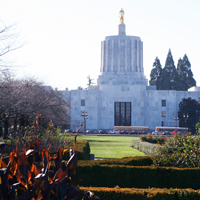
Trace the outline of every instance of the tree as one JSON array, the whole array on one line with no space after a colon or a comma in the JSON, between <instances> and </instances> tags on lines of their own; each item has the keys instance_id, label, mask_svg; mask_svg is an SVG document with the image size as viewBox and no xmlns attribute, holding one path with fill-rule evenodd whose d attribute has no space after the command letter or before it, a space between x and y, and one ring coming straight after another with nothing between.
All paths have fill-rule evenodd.
<instances>
[{"instance_id":1,"label":"tree","mask_svg":"<svg viewBox=\"0 0 200 200\"><path fill-rule=\"evenodd\" d=\"M18 123L20 127L23 126L31 125L38 113L42 113L41 114L44 119L40 121L45 125L47 125L51 119L55 125L60 125L67 124L69 120L69 106L68 102L64 100L62 96L62 92L57 91L52 89L51 87L47 87L43 85L43 83L30 78L29 79L17 80L13 78L9 72L2 74L0 81L0 119L4 125L5 131L4 138L8 138L8 129L9 123L13 123L15 128Z\"/></svg>"},{"instance_id":2,"label":"tree","mask_svg":"<svg viewBox=\"0 0 200 200\"><path fill-rule=\"evenodd\" d=\"M169 50L166 61L165 66L162 71L161 78L161 85L160 89L163 90L180 90L181 86L180 87L180 82L177 71L174 64L173 58L171 52L170 48Z\"/></svg>"},{"instance_id":3,"label":"tree","mask_svg":"<svg viewBox=\"0 0 200 200\"><path fill-rule=\"evenodd\" d=\"M200 104L194 99L189 98L187 99L183 98L181 102L179 104L179 109L178 113L179 121L179 126L182 127L188 127L191 132L194 133L196 128L195 127L199 119L200 111Z\"/></svg>"},{"instance_id":4,"label":"tree","mask_svg":"<svg viewBox=\"0 0 200 200\"><path fill-rule=\"evenodd\" d=\"M52 120L54 124L59 125L63 125L61 124L66 123L69 118L69 106L68 102L64 100L62 92L57 91L52 89L51 87L47 87L43 85L44 84L33 79L26 79L21 82L21 83L19 91L23 100L20 101L18 105L20 112L24 114L24 116L30 116L30 118L35 117L37 113L37 111L41 113L41 114L44 118L43 123L48 124L50 120Z\"/></svg>"},{"instance_id":5,"label":"tree","mask_svg":"<svg viewBox=\"0 0 200 200\"><path fill-rule=\"evenodd\" d=\"M183 64L183 60L180 58L178 61L177 67L177 71L180 81L180 86L181 86L180 90L185 91L187 91L187 85L185 81L186 79L186 75L184 70L182 69L184 69Z\"/></svg>"},{"instance_id":6,"label":"tree","mask_svg":"<svg viewBox=\"0 0 200 200\"><path fill-rule=\"evenodd\" d=\"M191 65L186 54L184 56L182 60L181 57L178 61L177 67L176 69L174 63L170 48L169 50L166 61L165 66L163 70L159 60L156 56L155 62L153 64L153 68L150 75L150 79L149 84L151 85L155 85L157 88L157 90L175 90L186 91L190 88L194 86L196 86L196 81L193 77L193 74L191 70Z\"/></svg>"},{"instance_id":7,"label":"tree","mask_svg":"<svg viewBox=\"0 0 200 200\"><path fill-rule=\"evenodd\" d=\"M22 39L19 39L19 32L17 32L17 25L15 24L7 26L1 21L0 22L0 65L1 69L0 70L5 69L9 67L11 67L6 56L9 52L16 50L22 47L24 44L25 43L21 42L18 41Z\"/></svg>"},{"instance_id":8,"label":"tree","mask_svg":"<svg viewBox=\"0 0 200 200\"><path fill-rule=\"evenodd\" d=\"M151 71L149 85L156 86L157 90L159 90L161 85L160 86L161 82L160 82L161 80L162 66L161 67L160 60L158 58L157 56L153 64L153 69Z\"/></svg>"},{"instance_id":9,"label":"tree","mask_svg":"<svg viewBox=\"0 0 200 200\"><path fill-rule=\"evenodd\" d=\"M179 77L180 80L183 87L183 89L181 89L186 91L190 88L194 86L196 86L196 81L193 77L193 74L191 70L191 65L186 54L185 54L182 60L180 58L179 60L177 68L178 73Z\"/></svg>"}]
</instances>

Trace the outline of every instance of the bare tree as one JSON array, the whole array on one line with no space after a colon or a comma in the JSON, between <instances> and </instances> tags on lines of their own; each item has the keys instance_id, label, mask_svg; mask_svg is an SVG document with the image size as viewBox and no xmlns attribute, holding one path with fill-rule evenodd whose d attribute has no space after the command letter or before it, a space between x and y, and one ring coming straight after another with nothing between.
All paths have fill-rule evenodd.
<instances>
[{"instance_id":1,"label":"bare tree","mask_svg":"<svg viewBox=\"0 0 200 200\"><path fill-rule=\"evenodd\" d=\"M36 80L32 78L27 79L19 80L14 79L8 71L4 73L3 72L0 81L0 119L4 126L5 133L4 134L4 138L8 138L8 127L10 122L14 123L15 130L18 123L20 127L23 126L31 125L39 111L44 119L40 121L44 124L42 125L47 125L51 119L55 125L64 125L68 123L69 119L69 103L66 101L64 99L61 92L54 90L50 87L46 87L43 83Z\"/></svg>"},{"instance_id":2,"label":"bare tree","mask_svg":"<svg viewBox=\"0 0 200 200\"><path fill-rule=\"evenodd\" d=\"M47 87L43 85L44 84L33 79L27 79L22 81L21 87L19 90L21 98L19 99L21 99L18 104L18 107L21 113L22 113L26 116L30 116L30 118L36 116L37 112L40 112L44 118L43 122L47 124L48 124L49 120L52 120L54 124L61 125L67 123L68 119L69 111L69 106L68 102L64 100L61 93L52 89L51 87Z\"/></svg>"},{"instance_id":3,"label":"bare tree","mask_svg":"<svg viewBox=\"0 0 200 200\"><path fill-rule=\"evenodd\" d=\"M10 71L12 65L8 64L10 58L6 57L11 52L22 47L24 45L21 41L19 44L19 34L17 31L17 26L15 25L6 26L1 20L0 23L0 136L2 133L2 124L4 127L4 138L8 138L8 128L11 124L9 123L14 123L14 129L16 129L16 124L19 124L19 126L23 126L30 125L30 123L34 121L38 111L40 112L44 118L43 123L48 124L51 119L55 125L62 125L68 122L69 116L69 104L65 101L60 92L54 90L50 87L45 87L43 83L31 78L20 80L15 79L13 75Z\"/></svg>"},{"instance_id":4,"label":"bare tree","mask_svg":"<svg viewBox=\"0 0 200 200\"><path fill-rule=\"evenodd\" d=\"M1 66L0 70L3 70L7 68L12 66L13 65L9 64L10 60L11 59L7 57L8 53L18 49L22 47L25 44L20 37L20 32L18 31L17 24L14 24L7 26L0 20L0 68Z\"/></svg>"}]
</instances>

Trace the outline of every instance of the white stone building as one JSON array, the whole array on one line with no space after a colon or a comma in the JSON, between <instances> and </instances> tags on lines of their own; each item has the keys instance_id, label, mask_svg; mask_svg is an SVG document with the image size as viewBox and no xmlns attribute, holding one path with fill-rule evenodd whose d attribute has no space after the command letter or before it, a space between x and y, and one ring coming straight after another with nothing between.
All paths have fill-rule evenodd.
<instances>
[{"instance_id":1,"label":"white stone building","mask_svg":"<svg viewBox=\"0 0 200 200\"><path fill-rule=\"evenodd\" d=\"M114 126L147 126L154 131L156 126L176 126L176 122L173 118L177 116L179 102L184 98L190 97L198 101L200 100L200 87L192 87L189 91L161 90L156 90L156 86L148 86L148 81L144 75L143 60L143 43L139 37L126 35L126 29L125 25L122 21L119 25L119 31L117 36L107 36L101 45L101 61L100 74L97 81L97 85L90 85L87 90L80 90L62 91L70 102L71 106L71 128L75 130L83 123L83 118L81 115L81 111L87 112L88 118L86 121L86 129L114 129Z\"/></svg>"}]
</instances>

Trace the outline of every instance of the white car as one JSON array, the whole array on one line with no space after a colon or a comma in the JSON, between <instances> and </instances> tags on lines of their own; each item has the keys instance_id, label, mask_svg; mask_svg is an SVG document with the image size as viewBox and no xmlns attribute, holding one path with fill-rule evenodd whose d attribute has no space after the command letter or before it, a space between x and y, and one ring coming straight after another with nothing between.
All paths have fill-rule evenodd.
<instances>
[{"instance_id":1,"label":"white car","mask_svg":"<svg viewBox=\"0 0 200 200\"><path fill-rule=\"evenodd\" d=\"M110 130L109 133L112 134L119 134L119 131L117 130Z\"/></svg>"},{"instance_id":2,"label":"white car","mask_svg":"<svg viewBox=\"0 0 200 200\"><path fill-rule=\"evenodd\" d=\"M157 131L151 133L154 135L162 135L164 133Z\"/></svg>"}]
</instances>

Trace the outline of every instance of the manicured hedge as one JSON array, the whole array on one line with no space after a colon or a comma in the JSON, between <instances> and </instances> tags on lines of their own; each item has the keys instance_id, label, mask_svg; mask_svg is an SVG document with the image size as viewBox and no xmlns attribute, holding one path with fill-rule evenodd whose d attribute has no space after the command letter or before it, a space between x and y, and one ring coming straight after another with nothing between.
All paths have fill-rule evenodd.
<instances>
[{"instance_id":1,"label":"manicured hedge","mask_svg":"<svg viewBox=\"0 0 200 200\"><path fill-rule=\"evenodd\" d=\"M117 187L113 188L97 187L99 188L93 187L80 187L80 198L83 194L83 191L90 191L92 192L102 200L142 200L146 199L153 200L199 200L200 198L200 192L199 190L187 189L171 189L173 188L168 189L164 188L165 189L155 188L142 189L132 188L121 188Z\"/></svg>"},{"instance_id":2,"label":"manicured hedge","mask_svg":"<svg viewBox=\"0 0 200 200\"><path fill-rule=\"evenodd\" d=\"M156 153L157 150L159 146L158 144L153 144L146 142L142 142L139 140L133 140L131 144L131 145L133 148L138 150L146 154L147 155L154 155L152 154Z\"/></svg>"},{"instance_id":3,"label":"manicured hedge","mask_svg":"<svg viewBox=\"0 0 200 200\"><path fill-rule=\"evenodd\" d=\"M83 180L82 185L88 187L88 186L99 187L113 187L118 186L122 188L147 188L151 187L160 188L185 188L200 189L200 168L194 168L190 169L186 168L175 168L169 167L167 168L163 167L141 166L142 167L135 166L113 165L89 165L91 164L79 165L79 163L77 168L76 173L77 178L81 178Z\"/></svg>"},{"instance_id":4,"label":"manicured hedge","mask_svg":"<svg viewBox=\"0 0 200 200\"><path fill-rule=\"evenodd\" d=\"M149 166L153 164L153 161L150 156L136 156L132 157L128 157L117 159L113 159L97 160L93 160L89 161L83 160L78 161L78 164L81 165L87 164L94 165L100 165L104 164L111 165L122 165L139 166Z\"/></svg>"},{"instance_id":5,"label":"manicured hedge","mask_svg":"<svg viewBox=\"0 0 200 200\"><path fill-rule=\"evenodd\" d=\"M76 151L78 151L78 160L89 160L90 154L90 149L89 142L84 140L80 140L76 141ZM64 147L68 149L65 153L63 157L63 160L69 160L69 151L71 147L73 150L74 146L74 142L72 142L70 143ZM51 156L52 155L57 153L57 151L50 151Z\"/></svg>"}]
</instances>

